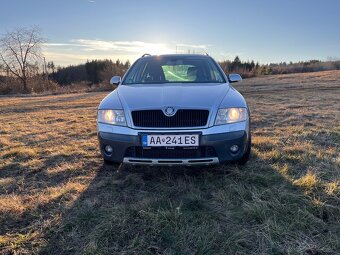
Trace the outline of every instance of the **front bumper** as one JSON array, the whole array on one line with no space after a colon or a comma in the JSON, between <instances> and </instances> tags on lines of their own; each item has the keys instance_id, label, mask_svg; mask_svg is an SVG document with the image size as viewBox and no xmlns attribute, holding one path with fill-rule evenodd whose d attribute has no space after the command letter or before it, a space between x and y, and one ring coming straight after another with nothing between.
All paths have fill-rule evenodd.
<instances>
[{"instance_id":1,"label":"front bumper","mask_svg":"<svg viewBox=\"0 0 340 255\"><path fill-rule=\"evenodd\" d=\"M108 125L102 126L98 126L98 136L101 152L104 159L110 161L129 164L164 165L205 165L221 163L228 161L235 161L240 159L246 151L248 143L249 133L249 126L247 122L239 123L217 127L220 132L215 133L212 131L217 131L216 127L206 129L198 130L136 130L125 127L117 127L115 132L108 132ZM171 157L171 158L159 156L155 157L145 157L136 154L136 150L143 150L141 140L140 134L147 133L192 133L190 132L200 133L200 145L198 149L212 148L213 153L202 154L203 156L199 154L192 157L179 153L179 157ZM112 154L108 155L103 148L107 145L110 145L113 149ZM238 145L239 149L237 153L232 153L229 148L233 145ZM225 131L229 129L229 133Z\"/></svg>"}]
</instances>

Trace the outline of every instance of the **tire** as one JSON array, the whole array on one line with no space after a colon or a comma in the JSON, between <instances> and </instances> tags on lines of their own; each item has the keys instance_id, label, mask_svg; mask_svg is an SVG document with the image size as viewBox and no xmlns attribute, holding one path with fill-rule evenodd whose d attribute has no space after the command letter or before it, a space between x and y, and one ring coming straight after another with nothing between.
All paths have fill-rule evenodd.
<instances>
[{"instance_id":1,"label":"tire","mask_svg":"<svg viewBox=\"0 0 340 255\"><path fill-rule=\"evenodd\" d=\"M251 135L249 135L249 141L248 139L247 149L245 153L242 157L242 158L235 162L240 165L244 165L249 161L251 153Z\"/></svg>"}]
</instances>

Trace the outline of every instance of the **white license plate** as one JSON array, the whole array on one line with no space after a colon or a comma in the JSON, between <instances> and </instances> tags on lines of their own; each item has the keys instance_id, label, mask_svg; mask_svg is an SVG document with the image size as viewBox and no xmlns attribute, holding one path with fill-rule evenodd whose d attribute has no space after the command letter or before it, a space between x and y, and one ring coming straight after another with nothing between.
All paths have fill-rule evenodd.
<instances>
[{"instance_id":1,"label":"white license plate","mask_svg":"<svg viewBox=\"0 0 340 255\"><path fill-rule=\"evenodd\" d=\"M142 143L143 147L182 147L195 146L199 146L199 135L197 134L172 135L159 135L155 134L149 135L143 134L142 137Z\"/></svg>"}]
</instances>

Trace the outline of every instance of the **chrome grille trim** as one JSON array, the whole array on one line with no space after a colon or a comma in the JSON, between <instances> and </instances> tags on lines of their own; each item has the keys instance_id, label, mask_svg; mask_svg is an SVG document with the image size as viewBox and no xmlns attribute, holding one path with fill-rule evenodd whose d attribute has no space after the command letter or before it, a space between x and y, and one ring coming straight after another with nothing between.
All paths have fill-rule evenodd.
<instances>
[{"instance_id":1,"label":"chrome grille trim","mask_svg":"<svg viewBox=\"0 0 340 255\"><path fill-rule=\"evenodd\" d=\"M177 165L205 165L218 164L219 162L218 158L216 157L205 158L187 159L148 159L138 158L126 157L123 159L123 163L127 164L138 165L164 165L168 166Z\"/></svg>"}]
</instances>

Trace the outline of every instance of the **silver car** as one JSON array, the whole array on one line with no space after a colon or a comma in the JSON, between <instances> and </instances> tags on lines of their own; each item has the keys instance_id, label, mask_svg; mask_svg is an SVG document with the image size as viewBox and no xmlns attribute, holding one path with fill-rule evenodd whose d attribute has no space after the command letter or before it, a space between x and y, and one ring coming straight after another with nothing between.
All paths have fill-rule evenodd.
<instances>
[{"instance_id":1,"label":"silver car","mask_svg":"<svg viewBox=\"0 0 340 255\"><path fill-rule=\"evenodd\" d=\"M115 90L105 97L99 105L97 123L99 144L101 153L106 164L118 164L122 163L138 165L207 165L228 162L236 162L243 165L249 160L251 147L250 116L249 109L244 98L231 84L242 80L241 76L237 74L231 74L226 76L218 64L209 55L180 54L153 56L145 54L133 64L122 79L118 76L112 77L110 83L118 86Z\"/></svg>"}]
</instances>

